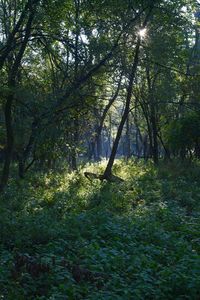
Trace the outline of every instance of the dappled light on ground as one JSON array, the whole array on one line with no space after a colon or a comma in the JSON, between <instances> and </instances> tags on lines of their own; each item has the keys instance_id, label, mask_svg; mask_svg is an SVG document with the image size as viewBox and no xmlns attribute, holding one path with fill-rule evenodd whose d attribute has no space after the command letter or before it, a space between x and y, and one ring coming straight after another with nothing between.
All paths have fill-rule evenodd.
<instances>
[{"instance_id":1,"label":"dappled light on ground","mask_svg":"<svg viewBox=\"0 0 200 300\"><path fill-rule=\"evenodd\" d=\"M118 160L114 168L114 173L126 180L120 184L104 182L97 180L91 182L83 176L84 169L79 173L69 174L65 173L61 174L33 175L29 179L29 185L25 180L19 184L11 183L6 193L6 199L2 199L3 203L0 214L1 240L0 290L4 299L61 299L66 296L73 299L176 299L187 297L187 299L199 299L200 273L199 269L200 259L199 235L200 213L198 166L191 166L191 173L193 177L188 178L182 169L178 168L181 176L177 178L177 169L178 165L156 168L149 164L131 161L127 164ZM102 165L87 167L87 170L101 172Z\"/></svg>"}]
</instances>

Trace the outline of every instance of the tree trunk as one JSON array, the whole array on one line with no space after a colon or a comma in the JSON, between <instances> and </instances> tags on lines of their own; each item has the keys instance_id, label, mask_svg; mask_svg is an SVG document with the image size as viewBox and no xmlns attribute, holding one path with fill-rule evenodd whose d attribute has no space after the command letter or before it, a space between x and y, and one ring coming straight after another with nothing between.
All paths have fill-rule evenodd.
<instances>
[{"instance_id":1,"label":"tree trunk","mask_svg":"<svg viewBox=\"0 0 200 300\"><path fill-rule=\"evenodd\" d=\"M23 179L24 178L25 168L25 163L23 157L19 157L18 160L18 173L20 178Z\"/></svg>"},{"instance_id":2,"label":"tree trunk","mask_svg":"<svg viewBox=\"0 0 200 300\"><path fill-rule=\"evenodd\" d=\"M166 160L170 160L171 159L171 155L170 150L165 144L162 138L161 133L160 135L157 131L157 135L162 145L165 152L164 153L164 159Z\"/></svg>"},{"instance_id":3,"label":"tree trunk","mask_svg":"<svg viewBox=\"0 0 200 300\"><path fill-rule=\"evenodd\" d=\"M39 124L39 118L38 120L34 120L32 123L31 129L31 133L29 139L29 140L25 149L21 154L19 152L18 159L18 173L20 178L24 178L25 174L25 172L30 168L26 168L26 164L28 159L30 156L31 152L33 152L33 149L36 137L36 131ZM32 162L31 166L33 164ZM35 163L35 158L34 161Z\"/></svg>"},{"instance_id":4,"label":"tree trunk","mask_svg":"<svg viewBox=\"0 0 200 300\"><path fill-rule=\"evenodd\" d=\"M149 107L148 112L149 110L149 117L146 113L146 117L149 133L149 134L151 149L153 160L156 165L158 164L159 157L158 148L158 131L157 116L156 103L154 94L155 88L155 84L159 74L158 70L153 72L153 79L150 73L149 65L147 65L146 70L147 81L148 89L149 103Z\"/></svg>"},{"instance_id":5,"label":"tree trunk","mask_svg":"<svg viewBox=\"0 0 200 300\"><path fill-rule=\"evenodd\" d=\"M198 158L199 160L200 156L200 146L198 141L196 141L195 146L195 154L196 158Z\"/></svg>"},{"instance_id":6,"label":"tree trunk","mask_svg":"<svg viewBox=\"0 0 200 300\"><path fill-rule=\"evenodd\" d=\"M95 159L98 161L102 160L101 159L102 153L102 143L101 130L100 133L97 134L96 139L96 155Z\"/></svg>"},{"instance_id":7,"label":"tree trunk","mask_svg":"<svg viewBox=\"0 0 200 300\"><path fill-rule=\"evenodd\" d=\"M135 54L131 71L129 78L129 84L127 90L126 102L124 112L122 116L120 124L118 128L117 134L114 142L113 145L111 153L107 166L103 175L103 176L105 179L109 179L111 177L112 173L112 167L114 162L118 147L120 139L122 134L123 128L129 113L133 87L133 83L134 81L137 68L139 59L139 56L141 41L139 37L138 38L136 46Z\"/></svg>"},{"instance_id":8,"label":"tree trunk","mask_svg":"<svg viewBox=\"0 0 200 300\"><path fill-rule=\"evenodd\" d=\"M23 9L19 18L12 31L9 35L5 45L1 51L0 56L0 71L3 67L5 62L13 49L14 46L15 48L15 39L16 35L20 30L23 25L23 23L29 10L31 10L33 5L37 4L40 1L38 0L34 0L36 1L30 0L28 0Z\"/></svg>"},{"instance_id":9,"label":"tree trunk","mask_svg":"<svg viewBox=\"0 0 200 300\"><path fill-rule=\"evenodd\" d=\"M154 164L158 164L159 157L158 152L158 147L157 130L156 113L155 111L154 100L151 104L151 117L152 133L152 138L153 142L152 147L152 153Z\"/></svg>"},{"instance_id":10,"label":"tree trunk","mask_svg":"<svg viewBox=\"0 0 200 300\"><path fill-rule=\"evenodd\" d=\"M102 143L101 136L104 122L108 112L114 102L117 98L120 90L121 85L122 77L123 74L121 73L118 84L116 91L109 101L109 102L106 106L101 117L100 123L98 127L97 126L96 135L96 140L97 156L97 160L100 160L102 153Z\"/></svg>"},{"instance_id":11,"label":"tree trunk","mask_svg":"<svg viewBox=\"0 0 200 300\"><path fill-rule=\"evenodd\" d=\"M29 15L26 26L25 31L25 35L15 59L15 60L11 68L8 80L8 85L10 89L10 93L6 101L4 113L5 117L6 135L7 143L6 147L5 160L2 173L0 188L1 192L4 189L7 184L9 176L10 164L12 159L12 155L14 143L14 137L12 125L12 106L14 98L14 89L16 85L16 80L18 72L21 62L23 56L31 33L31 28L35 12L35 10L31 9L30 15ZM34 2L37 3L37 1Z\"/></svg>"},{"instance_id":12,"label":"tree trunk","mask_svg":"<svg viewBox=\"0 0 200 300\"><path fill-rule=\"evenodd\" d=\"M6 134L6 142L5 159L2 173L1 180L0 190L3 190L8 182L10 165L12 158L13 149L14 141L14 137L12 125L12 105L14 97L13 93L11 93L8 97L5 105L4 114L5 118Z\"/></svg>"},{"instance_id":13,"label":"tree trunk","mask_svg":"<svg viewBox=\"0 0 200 300\"><path fill-rule=\"evenodd\" d=\"M130 133L130 129L129 118L127 115L126 126L126 131L125 146L125 154L127 161L131 156L131 148Z\"/></svg>"}]
</instances>

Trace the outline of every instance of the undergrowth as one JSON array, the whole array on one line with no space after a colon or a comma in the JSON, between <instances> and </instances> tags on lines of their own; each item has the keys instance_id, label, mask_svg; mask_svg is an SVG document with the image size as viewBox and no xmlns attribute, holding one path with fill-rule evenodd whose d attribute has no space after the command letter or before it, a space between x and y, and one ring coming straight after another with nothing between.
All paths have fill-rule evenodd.
<instances>
[{"instance_id":1,"label":"undergrowth","mask_svg":"<svg viewBox=\"0 0 200 300\"><path fill-rule=\"evenodd\" d=\"M196 163L185 166L179 163L164 164L156 169L151 163L145 164L141 162L131 161L127 164L122 161L117 161L113 172L124 179L123 183L108 183L97 180L89 181L83 174L85 170L101 173L105 166L101 164L88 166L73 174L49 172L48 174L30 173L26 179L22 181L12 180L0 200L0 299L7 300L13 299L22 300L33 299L40 300L47 299L51 300L68 299L163 299L200 299L200 166Z\"/></svg>"}]
</instances>

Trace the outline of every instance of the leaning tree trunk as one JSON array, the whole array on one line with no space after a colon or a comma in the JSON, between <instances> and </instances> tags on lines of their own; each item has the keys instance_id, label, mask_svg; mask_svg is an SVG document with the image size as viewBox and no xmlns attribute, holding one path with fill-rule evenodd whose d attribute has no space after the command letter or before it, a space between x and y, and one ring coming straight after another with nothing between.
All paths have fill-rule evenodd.
<instances>
[{"instance_id":1,"label":"leaning tree trunk","mask_svg":"<svg viewBox=\"0 0 200 300\"><path fill-rule=\"evenodd\" d=\"M167 144L166 146L162 138L161 133L160 135L158 131L157 133L158 139L159 139L163 148L165 152L164 157L165 160L171 160L171 155L170 150L167 146Z\"/></svg>"},{"instance_id":2,"label":"leaning tree trunk","mask_svg":"<svg viewBox=\"0 0 200 300\"><path fill-rule=\"evenodd\" d=\"M137 68L139 59L139 56L141 41L139 37L138 38L136 46L135 54L129 78L129 84L127 90L126 102L124 112L122 116L120 124L118 128L117 134L114 142L113 145L111 153L107 166L103 175L103 176L105 179L109 179L111 177L112 173L112 166L113 166L118 147L120 139L122 134L123 128L129 113L130 108L130 104L132 95L133 87L133 83L134 81Z\"/></svg>"},{"instance_id":3,"label":"leaning tree trunk","mask_svg":"<svg viewBox=\"0 0 200 300\"><path fill-rule=\"evenodd\" d=\"M122 77L123 73L121 73L120 76L118 84L116 91L112 97L110 99L108 103L105 108L104 107L103 113L101 117L99 125L96 130L96 140L97 156L97 160L99 160L101 159L102 151L102 138L101 136L104 122L106 118L108 112L111 107L116 99L117 99L120 89L121 85Z\"/></svg>"},{"instance_id":4,"label":"leaning tree trunk","mask_svg":"<svg viewBox=\"0 0 200 300\"><path fill-rule=\"evenodd\" d=\"M117 134L114 142L109 160L103 176L105 179L109 179L112 175L112 166L113 166L118 147L120 139L122 134L123 128L129 113L130 109L130 105L132 94L133 89L133 85L136 73L139 60L140 47L141 43L141 39L138 35L138 37L135 50L135 54L130 74L129 78L129 82L127 90L126 102L124 112L122 116L120 124L118 128ZM143 23L142 27L145 28L148 22L152 12L154 6L152 1L150 5L148 14L147 14Z\"/></svg>"}]
</instances>

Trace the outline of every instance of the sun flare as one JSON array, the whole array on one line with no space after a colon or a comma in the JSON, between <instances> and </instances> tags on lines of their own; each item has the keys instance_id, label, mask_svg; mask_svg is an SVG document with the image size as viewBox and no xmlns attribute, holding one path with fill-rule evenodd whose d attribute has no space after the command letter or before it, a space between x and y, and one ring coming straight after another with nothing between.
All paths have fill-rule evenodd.
<instances>
[{"instance_id":1,"label":"sun flare","mask_svg":"<svg viewBox=\"0 0 200 300\"><path fill-rule=\"evenodd\" d=\"M146 37L147 31L147 29L145 28L143 28L139 30L138 33L138 34L142 39Z\"/></svg>"}]
</instances>

